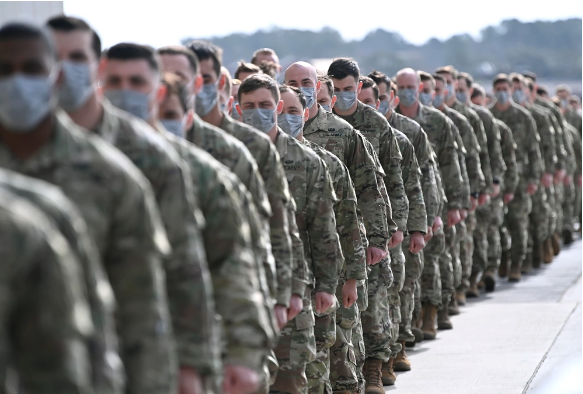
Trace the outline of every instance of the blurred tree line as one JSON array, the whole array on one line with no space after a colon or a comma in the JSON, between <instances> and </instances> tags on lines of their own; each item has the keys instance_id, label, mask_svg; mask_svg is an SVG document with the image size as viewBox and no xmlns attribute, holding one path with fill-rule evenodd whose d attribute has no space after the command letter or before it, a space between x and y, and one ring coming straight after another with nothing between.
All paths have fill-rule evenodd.
<instances>
[{"instance_id":1,"label":"blurred tree line","mask_svg":"<svg viewBox=\"0 0 583 394\"><path fill-rule=\"evenodd\" d=\"M489 78L500 72L531 70L542 78L559 78L580 80L582 71L582 20L574 18L550 22L541 21L524 23L515 19L505 20L497 26L491 26L482 30L478 39L466 34L454 36L444 41L433 38L420 47L409 43L397 33L380 29L370 32L364 39L346 42L336 30L326 27L317 32L301 30L275 28L268 30L260 30L252 34L232 34L222 37L206 37L224 49L224 63L232 72L240 60L250 61L251 54L258 48L269 47L277 52L284 67L295 61L348 56L357 60L363 73L377 69L392 75L401 68L408 67L430 71L445 64L453 64L458 70L470 72L476 79ZM188 37L183 43L190 41Z\"/></svg>"}]
</instances>

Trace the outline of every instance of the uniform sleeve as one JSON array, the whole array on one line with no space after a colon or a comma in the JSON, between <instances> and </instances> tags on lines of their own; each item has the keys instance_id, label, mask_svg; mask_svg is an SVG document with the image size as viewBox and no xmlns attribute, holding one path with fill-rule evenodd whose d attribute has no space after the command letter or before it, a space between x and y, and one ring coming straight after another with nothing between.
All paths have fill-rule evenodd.
<instances>
[{"instance_id":1,"label":"uniform sleeve","mask_svg":"<svg viewBox=\"0 0 583 394\"><path fill-rule=\"evenodd\" d=\"M462 205L462 181L457 152L457 145L455 141L454 135L450 127L449 123L444 120L442 123L442 129L440 134L442 139L440 146L439 152L436 152L438 156L438 167L441 174L442 181L448 202L448 209L460 209Z\"/></svg>"},{"instance_id":2,"label":"uniform sleeve","mask_svg":"<svg viewBox=\"0 0 583 394\"><path fill-rule=\"evenodd\" d=\"M526 133L529 141L527 142L529 170L528 179L529 184L538 184L542 175L543 169L543 165L540 148L540 137L537 130L536 124L532 116L525 111L524 114L524 120L526 129Z\"/></svg>"},{"instance_id":3,"label":"uniform sleeve","mask_svg":"<svg viewBox=\"0 0 583 394\"><path fill-rule=\"evenodd\" d=\"M409 233L417 231L425 234L427 230L427 218L426 209L423 197L422 189L420 180L422 176L414 150L413 145L409 145L411 152L405 153L407 152L402 151L404 163L408 160L409 164L404 164L403 167L403 176L405 184L405 192L406 192L409 204L409 209L407 225L407 229Z\"/></svg>"},{"instance_id":4,"label":"uniform sleeve","mask_svg":"<svg viewBox=\"0 0 583 394\"><path fill-rule=\"evenodd\" d=\"M301 239L295 216L295 210L291 209L288 211L289 219L289 232L291 237L293 250L292 293L301 297L305 296L306 287L310 285L310 273L308 264L304 252L304 246Z\"/></svg>"},{"instance_id":5,"label":"uniform sleeve","mask_svg":"<svg viewBox=\"0 0 583 394\"><path fill-rule=\"evenodd\" d=\"M470 196L471 190L470 180L466 166L466 158L467 152L466 150L458 128L453 122L449 122L451 129L456 141L457 147L458 162L461 176L462 180L461 193L462 198L461 199L462 208L468 210L471 208L471 203Z\"/></svg>"},{"instance_id":6,"label":"uniform sleeve","mask_svg":"<svg viewBox=\"0 0 583 394\"><path fill-rule=\"evenodd\" d=\"M544 168L544 172L553 173L557 162L555 134L554 130L551 126L550 119L543 113L539 114L540 120L537 124L538 132L541 140L540 145L541 155L543 156Z\"/></svg>"},{"instance_id":7,"label":"uniform sleeve","mask_svg":"<svg viewBox=\"0 0 583 394\"><path fill-rule=\"evenodd\" d=\"M519 182L518 170L515 151L517 147L513 137L512 131L505 125L499 125L501 140L502 154L505 161L506 168L503 187L504 192L514 194Z\"/></svg>"},{"instance_id":8,"label":"uniform sleeve","mask_svg":"<svg viewBox=\"0 0 583 394\"><path fill-rule=\"evenodd\" d=\"M551 111L549 114L551 124L554 130L555 146L556 151L555 152L557 159L555 170L565 169L567 164L566 163L567 157L566 151L564 146L563 133L563 129L555 116Z\"/></svg>"},{"instance_id":9,"label":"uniform sleeve","mask_svg":"<svg viewBox=\"0 0 583 394\"><path fill-rule=\"evenodd\" d=\"M381 140L379 152L379 157L384 171L386 175L384 179L388 194L391 206L392 214L391 218L397 226L397 230L407 232L407 220L409 208L406 194L404 188L401 168L402 156L394 134L390 129L380 134L388 137Z\"/></svg>"},{"instance_id":10,"label":"uniform sleeve","mask_svg":"<svg viewBox=\"0 0 583 394\"><path fill-rule=\"evenodd\" d=\"M427 225L432 226L437 215L438 215L439 197L436 185L435 170L433 157L434 152L431 146L428 142L427 136L424 131L422 131L420 140L416 151L421 172L421 184L427 217Z\"/></svg>"},{"instance_id":11,"label":"uniform sleeve","mask_svg":"<svg viewBox=\"0 0 583 394\"><path fill-rule=\"evenodd\" d=\"M492 115L488 114L481 119L483 120L477 124L476 136L481 147L480 158L480 163L485 179L486 187L481 191L488 194L492 192L492 184L496 182L501 182L505 169L500 146L500 131ZM479 126L481 122L482 127Z\"/></svg>"},{"instance_id":12,"label":"uniform sleeve","mask_svg":"<svg viewBox=\"0 0 583 394\"><path fill-rule=\"evenodd\" d=\"M481 149L476 136L468 122L463 122L463 129L459 129L464 149L465 147L465 166L469 183L471 194L481 192L486 186L486 180L481 165L480 155Z\"/></svg>"},{"instance_id":13,"label":"uniform sleeve","mask_svg":"<svg viewBox=\"0 0 583 394\"><path fill-rule=\"evenodd\" d=\"M563 129L564 131L563 135L564 143L567 153L568 160L567 161L567 167L566 169L568 174L571 175L575 173L577 165L574 161L575 155L573 143L573 139L572 134L570 129L570 125L565 124Z\"/></svg>"}]
</instances>

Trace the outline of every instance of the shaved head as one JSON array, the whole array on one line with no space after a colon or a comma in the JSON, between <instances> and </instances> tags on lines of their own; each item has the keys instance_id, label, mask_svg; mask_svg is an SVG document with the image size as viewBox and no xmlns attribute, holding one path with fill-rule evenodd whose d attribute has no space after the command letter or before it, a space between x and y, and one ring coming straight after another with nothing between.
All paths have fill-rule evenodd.
<instances>
[{"instance_id":1,"label":"shaved head","mask_svg":"<svg viewBox=\"0 0 583 394\"><path fill-rule=\"evenodd\" d=\"M396 76L397 84L400 79L414 77L419 84L421 82L420 78L418 74L414 69L410 68L404 68L397 72Z\"/></svg>"},{"instance_id":2,"label":"shaved head","mask_svg":"<svg viewBox=\"0 0 583 394\"><path fill-rule=\"evenodd\" d=\"M296 62L291 65L286 69L285 74L285 80L287 84L288 78L295 74L300 73L304 75L308 72L310 79L311 77L314 83L318 81L316 69L311 64L306 62L300 61L301 62Z\"/></svg>"}]
</instances>

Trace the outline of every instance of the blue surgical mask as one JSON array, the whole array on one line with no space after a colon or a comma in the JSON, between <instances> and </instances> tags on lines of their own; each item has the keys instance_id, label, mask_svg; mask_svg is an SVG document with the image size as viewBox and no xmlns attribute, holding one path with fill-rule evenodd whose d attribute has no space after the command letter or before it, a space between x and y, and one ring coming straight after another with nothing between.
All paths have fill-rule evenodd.
<instances>
[{"instance_id":1,"label":"blue surgical mask","mask_svg":"<svg viewBox=\"0 0 583 394\"><path fill-rule=\"evenodd\" d=\"M513 91L512 96L513 101L518 104L522 104L525 98L523 91L518 89Z\"/></svg>"},{"instance_id":2,"label":"blue surgical mask","mask_svg":"<svg viewBox=\"0 0 583 394\"><path fill-rule=\"evenodd\" d=\"M160 121L162 125L163 125L166 130L177 136L182 137L183 135L183 128L184 128L182 120L164 119Z\"/></svg>"},{"instance_id":3,"label":"blue surgical mask","mask_svg":"<svg viewBox=\"0 0 583 394\"><path fill-rule=\"evenodd\" d=\"M456 96L457 100L458 100L463 103L467 103L467 101L468 97L466 92L456 92Z\"/></svg>"},{"instance_id":4,"label":"blue surgical mask","mask_svg":"<svg viewBox=\"0 0 583 394\"><path fill-rule=\"evenodd\" d=\"M257 108L253 109L243 110L242 112L244 123L245 123L267 134L274 126L276 122L274 117L276 110L268 109Z\"/></svg>"},{"instance_id":5,"label":"blue surgical mask","mask_svg":"<svg viewBox=\"0 0 583 394\"><path fill-rule=\"evenodd\" d=\"M443 104L445 100L445 98L443 94L441 95L436 95L432 103L435 108L439 109Z\"/></svg>"},{"instance_id":6,"label":"blue surgical mask","mask_svg":"<svg viewBox=\"0 0 583 394\"><path fill-rule=\"evenodd\" d=\"M195 108L197 115L203 117L207 115L215 106L217 102L218 98L218 91L216 83L202 85L202 89L196 96Z\"/></svg>"},{"instance_id":7,"label":"blue surgical mask","mask_svg":"<svg viewBox=\"0 0 583 394\"><path fill-rule=\"evenodd\" d=\"M381 100L379 106L378 110L381 114L385 115L388 113L390 105L388 100Z\"/></svg>"},{"instance_id":8,"label":"blue surgical mask","mask_svg":"<svg viewBox=\"0 0 583 394\"><path fill-rule=\"evenodd\" d=\"M149 103L150 97L146 94L132 90L126 89L122 90L105 90L105 96L114 106L127 112L141 119L146 121L150 118Z\"/></svg>"},{"instance_id":9,"label":"blue surgical mask","mask_svg":"<svg viewBox=\"0 0 583 394\"><path fill-rule=\"evenodd\" d=\"M91 66L90 64L67 61L62 61L62 67L64 74L64 82L59 91L59 105L66 111L72 111L78 109L87 102L94 90L91 79Z\"/></svg>"},{"instance_id":10,"label":"blue surgical mask","mask_svg":"<svg viewBox=\"0 0 583 394\"><path fill-rule=\"evenodd\" d=\"M330 105L321 105L321 106L325 111L330 112L331 112L331 110Z\"/></svg>"},{"instance_id":11,"label":"blue surgical mask","mask_svg":"<svg viewBox=\"0 0 583 394\"><path fill-rule=\"evenodd\" d=\"M300 89L304 96L306 100L306 108L311 108L314 104L316 100L315 97L315 88L311 87L301 87L298 89Z\"/></svg>"},{"instance_id":12,"label":"blue surgical mask","mask_svg":"<svg viewBox=\"0 0 583 394\"><path fill-rule=\"evenodd\" d=\"M453 84L447 84L447 88L448 92L446 98L446 100L450 100L455 94L455 88Z\"/></svg>"},{"instance_id":13,"label":"blue surgical mask","mask_svg":"<svg viewBox=\"0 0 583 394\"><path fill-rule=\"evenodd\" d=\"M287 134L295 138L300 134L303 128L303 116L301 115L286 114L282 114L278 116L278 126Z\"/></svg>"},{"instance_id":14,"label":"blue surgical mask","mask_svg":"<svg viewBox=\"0 0 583 394\"><path fill-rule=\"evenodd\" d=\"M430 106L432 103L432 94L430 93L423 92L419 93L419 100L423 105Z\"/></svg>"},{"instance_id":15,"label":"blue surgical mask","mask_svg":"<svg viewBox=\"0 0 583 394\"><path fill-rule=\"evenodd\" d=\"M25 133L30 132L48 115L52 108L52 94L56 73L49 76L31 76L20 74L15 74L8 77L0 78L0 123L11 132L16 133Z\"/></svg>"},{"instance_id":16,"label":"blue surgical mask","mask_svg":"<svg viewBox=\"0 0 583 394\"><path fill-rule=\"evenodd\" d=\"M410 107L414 105L417 100L417 90L413 89L399 89L398 94L398 96L400 100L400 104L404 106L405 107Z\"/></svg>"},{"instance_id":17,"label":"blue surgical mask","mask_svg":"<svg viewBox=\"0 0 583 394\"><path fill-rule=\"evenodd\" d=\"M238 112L236 106L239 104L238 101L233 101L232 105L231 116L233 119L237 120L241 120L241 117Z\"/></svg>"},{"instance_id":18,"label":"blue surgical mask","mask_svg":"<svg viewBox=\"0 0 583 394\"><path fill-rule=\"evenodd\" d=\"M498 103L503 104L505 104L509 102L510 96L509 98L509 93L506 91L496 91L495 94L496 99Z\"/></svg>"},{"instance_id":19,"label":"blue surgical mask","mask_svg":"<svg viewBox=\"0 0 583 394\"><path fill-rule=\"evenodd\" d=\"M355 104L357 99L357 95L356 91L352 92L334 92L337 99L335 106L341 111L347 111Z\"/></svg>"}]
</instances>

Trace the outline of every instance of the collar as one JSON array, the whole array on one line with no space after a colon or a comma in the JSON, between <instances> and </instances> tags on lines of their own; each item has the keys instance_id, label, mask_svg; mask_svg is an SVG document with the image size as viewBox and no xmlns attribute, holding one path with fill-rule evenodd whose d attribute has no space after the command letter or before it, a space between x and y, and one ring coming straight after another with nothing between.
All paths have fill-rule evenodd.
<instances>
[{"instance_id":1,"label":"collar","mask_svg":"<svg viewBox=\"0 0 583 394\"><path fill-rule=\"evenodd\" d=\"M304 128L303 132L304 136L312 134L320 130L327 130L327 118L328 114L318 103L318 112L316 116L311 123Z\"/></svg>"},{"instance_id":2,"label":"collar","mask_svg":"<svg viewBox=\"0 0 583 394\"><path fill-rule=\"evenodd\" d=\"M120 120L116 113L119 110L113 106L110 101L103 97L101 101L101 104L103 108L103 115L101 120L94 128L90 129L97 134L102 138L107 141L111 144L115 146L120 128Z\"/></svg>"}]
</instances>

